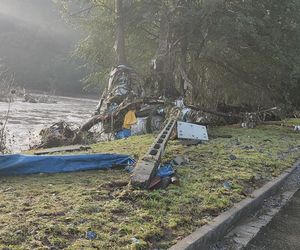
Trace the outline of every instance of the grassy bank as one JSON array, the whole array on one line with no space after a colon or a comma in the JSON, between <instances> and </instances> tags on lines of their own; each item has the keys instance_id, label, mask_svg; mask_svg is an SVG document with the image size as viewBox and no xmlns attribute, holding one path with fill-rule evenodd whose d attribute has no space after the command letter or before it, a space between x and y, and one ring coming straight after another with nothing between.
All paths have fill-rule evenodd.
<instances>
[{"instance_id":1,"label":"grassy bank","mask_svg":"<svg viewBox=\"0 0 300 250\"><path fill-rule=\"evenodd\" d=\"M239 201L250 195L252 191L278 175L285 169L291 166L300 156L300 151L295 149L300 146L300 133L287 128L274 126L264 126L251 130L234 127L211 128L210 133L213 139L202 145L188 147L172 140L166 152L165 161L169 160L178 155L187 156L190 163L176 168L181 186L170 185L167 190L148 191L140 190L131 190L127 184L130 176L123 170L93 171L78 173L0 178L0 248L15 249L101 249L165 249L187 235ZM153 134L123 140L105 143L93 146L91 152L125 153L140 157L153 142ZM96 239L88 240L86 234L89 230L96 233ZM300 120L291 120L290 124L300 124ZM230 134L233 138L223 138Z\"/></svg>"}]
</instances>

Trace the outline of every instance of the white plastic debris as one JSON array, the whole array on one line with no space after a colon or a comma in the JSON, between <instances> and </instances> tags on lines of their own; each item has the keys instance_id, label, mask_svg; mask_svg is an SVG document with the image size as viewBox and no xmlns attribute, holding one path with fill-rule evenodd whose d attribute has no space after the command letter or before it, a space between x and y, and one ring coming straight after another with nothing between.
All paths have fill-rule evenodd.
<instances>
[{"instance_id":1,"label":"white plastic debris","mask_svg":"<svg viewBox=\"0 0 300 250\"><path fill-rule=\"evenodd\" d=\"M181 139L191 139L196 140L207 141L209 140L207 130L205 126L198 125L190 123L180 122L178 122L177 125L178 138Z\"/></svg>"},{"instance_id":2,"label":"white plastic debris","mask_svg":"<svg viewBox=\"0 0 300 250\"><path fill-rule=\"evenodd\" d=\"M137 123L131 126L131 134L134 135L139 135L146 134L147 132L147 125L146 127L147 121L147 117L142 117L144 118L137 118Z\"/></svg>"},{"instance_id":3,"label":"white plastic debris","mask_svg":"<svg viewBox=\"0 0 300 250\"><path fill-rule=\"evenodd\" d=\"M175 105L179 108L184 108L185 107L184 103L184 99L182 97L178 98L175 102Z\"/></svg>"},{"instance_id":4,"label":"white plastic debris","mask_svg":"<svg viewBox=\"0 0 300 250\"><path fill-rule=\"evenodd\" d=\"M295 131L300 131L300 125L296 126L294 128Z\"/></svg>"}]
</instances>

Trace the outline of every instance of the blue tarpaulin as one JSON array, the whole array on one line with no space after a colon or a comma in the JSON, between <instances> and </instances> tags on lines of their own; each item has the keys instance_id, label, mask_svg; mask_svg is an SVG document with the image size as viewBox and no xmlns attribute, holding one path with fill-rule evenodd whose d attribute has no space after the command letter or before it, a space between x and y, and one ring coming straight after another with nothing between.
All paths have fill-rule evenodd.
<instances>
[{"instance_id":1,"label":"blue tarpaulin","mask_svg":"<svg viewBox=\"0 0 300 250\"><path fill-rule=\"evenodd\" d=\"M174 175L175 173L174 169L173 169L171 164L168 164L164 166L161 166L158 168L157 175L158 176L162 178L163 178Z\"/></svg>"},{"instance_id":2,"label":"blue tarpaulin","mask_svg":"<svg viewBox=\"0 0 300 250\"><path fill-rule=\"evenodd\" d=\"M8 176L21 175L43 173L59 173L80 171L93 170L107 169L111 168L115 166L125 166L129 165L134 164L134 160L128 156L124 155L110 154L100 154L78 155L49 156L35 156L27 155L15 154L13 155L6 155L0 156L0 176Z\"/></svg>"},{"instance_id":3,"label":"blue tarpaulin","mask_svg":"<svg viewBox=\"0 0 300 250\"><path fill-rule=\"evenodd\" d=\"M124 129L116 133L116 139L124 139L130 137L132 134L130 129Z\"/></svg>"}]
</instances>

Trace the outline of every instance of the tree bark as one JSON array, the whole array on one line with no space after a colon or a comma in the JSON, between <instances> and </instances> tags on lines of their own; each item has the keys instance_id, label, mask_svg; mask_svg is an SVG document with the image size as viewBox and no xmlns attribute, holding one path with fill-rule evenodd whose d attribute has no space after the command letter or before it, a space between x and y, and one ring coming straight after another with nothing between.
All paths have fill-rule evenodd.
<instances>
[{"instance_id":1,"label":"tree bark","mask_svg":"<svg viewBox=\"0 0 300 250\"><path fill-rule=\"evenodd\" d=\"M117 59L117 64L120 65L126 65L127 63L127 61L125 49L125 28L124 23L125 19L124 17L123 0L115 0L115 11L117 16L116 21L116 39L115 48Z\"/></svg>"},{"instance_id":2,"label":"tree bark","mask_svg":"<svg viewBox=\"0 0 300 250\"><path fill-rule=\"evenodd\" d=\"M160 21L159 47L157 51L156 58L152 61L155 61L154 70L155 75L157 80L159 89L158 88L158 93L162 94L167 97L176 98L180 95L179 94L176 88L175 83L174 70L175 72L175 58L171 46L171 33L167 10L162 10Z\"/></svg>"}]
</instances>

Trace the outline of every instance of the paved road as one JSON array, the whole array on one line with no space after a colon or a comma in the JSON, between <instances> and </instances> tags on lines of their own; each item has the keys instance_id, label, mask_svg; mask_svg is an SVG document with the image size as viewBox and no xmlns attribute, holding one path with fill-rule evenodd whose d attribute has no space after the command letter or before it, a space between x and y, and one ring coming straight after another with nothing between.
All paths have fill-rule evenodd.
<instances>
[{"instance_id":1,"label":"paved road","mask_svg":"<svg viewBox=\"0 0 300 250\"><path fill-rule=\"evenodd\" d=\"M267 227L263 228L260 232L249 244L246 250L300 250L300 190L299 190L285 208L276 215Z\"/></svg>"}]
</instances>

